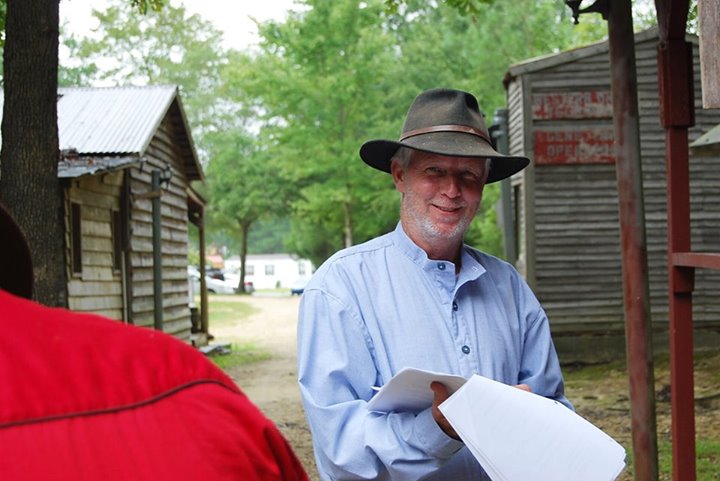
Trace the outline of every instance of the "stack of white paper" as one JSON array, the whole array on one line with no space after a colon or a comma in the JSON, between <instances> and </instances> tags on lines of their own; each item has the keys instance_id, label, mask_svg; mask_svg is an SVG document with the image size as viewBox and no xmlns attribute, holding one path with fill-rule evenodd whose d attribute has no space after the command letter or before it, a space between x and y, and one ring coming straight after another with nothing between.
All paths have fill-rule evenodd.
<instances>
[{"instance_id":1,"label":"stack of white paper","mask_svg":"<svg viewBox=\"0 0 720 481\"><path fill-rule=\"evenodd\" d=\"M431 406L434 398L434 394L430 387L432 381L439 381L447 387L450 394L454 393L466 382L465 378L456 375L444 374L412 368L403 368L387 383L379 389L378 393L368 402L367 410L379 412L388 412L392 411L416 413Z\"/></svg>"},{"instance_id":2,"label":"stack of white paper","mask_svg":"<svg viewBox=\"0 0 720 481\"><path fill-rule=\"evenodd\" d=\"M441 405L440 409L466 445L494 481L613 481L625 468L625 451L623 447L598 428L558 402L479 376L475 375Z\"/></svg>"}]
</instances>

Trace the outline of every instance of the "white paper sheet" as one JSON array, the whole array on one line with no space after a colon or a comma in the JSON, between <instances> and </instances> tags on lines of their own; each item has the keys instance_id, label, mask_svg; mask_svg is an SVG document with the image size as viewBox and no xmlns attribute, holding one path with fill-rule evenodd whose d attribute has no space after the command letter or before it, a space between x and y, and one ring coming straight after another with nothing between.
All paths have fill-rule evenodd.
<instances>
[{"instance_id":1,"label":"white paper sheet","mask_svg":"<svg viewBox=\"0 0 720 481\"><path fill-rule=\"evenodd\" d=\"M458 390L467 380L460 376L445 374L413 368L403 368L389 381L388 381L368 403L367 410L379 412L389 412L393 411L417 413L431 406L434 395L429 385L434 381L438 381L444 384L451 394Z\"/></svg>"},{"instance_id":2,"label":"white paper sheet","mask_svg":"<svg viewBox=\"0 0 720 481\"><path fill-rule=\"evenodd\" d=\"M613 481L625 467L625 449L600 429L558 402L476 375L440 406L442 412L493 481Z\"/></svg>"}]
</instances>

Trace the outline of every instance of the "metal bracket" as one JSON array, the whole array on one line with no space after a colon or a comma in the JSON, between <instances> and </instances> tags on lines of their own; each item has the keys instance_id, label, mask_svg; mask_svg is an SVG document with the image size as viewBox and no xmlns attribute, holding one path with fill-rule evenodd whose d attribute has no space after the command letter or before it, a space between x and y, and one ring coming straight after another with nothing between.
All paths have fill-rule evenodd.
<instances>
[{"instance_id":1,"label":"metal bracket","mask_svg":"<svg viewBox=\"0 0 720 481\"><path fill-rule=\"evenodd\" d=\"M596 0L594 4L589 7L583 9L579 8L583 0L565 0L565 3L571 8L575 25L579 24L579 15L586 13L600 13L605 21L608 19L609 11L609 0Z\"/></svg>"}]
</instances>

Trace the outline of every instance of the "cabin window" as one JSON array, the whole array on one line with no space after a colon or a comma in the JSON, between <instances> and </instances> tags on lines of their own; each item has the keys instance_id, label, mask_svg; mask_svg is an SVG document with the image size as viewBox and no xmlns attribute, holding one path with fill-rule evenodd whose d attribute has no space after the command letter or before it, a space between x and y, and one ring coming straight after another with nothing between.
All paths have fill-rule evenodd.
<instances>
[{"instance_id":1,"label":"cabin window","mask_svg":"<svg viewBox=\"0 0 720 481\"><path fill-rule=\"evenodd\" d=\"M254 265L246 265L246 275L254 275Z\"/></svg>"},{"instance_id":2,"label":"cabin window","mask_svg":"<svg viewBox=\"0 0 720 481\"><path fill-rule=\"evenodd\" d=\"M112 254L113 266L113 270L118 273L121 269L122 261L122 238L121 219L120 212L116 210L111 211L112 220L111 218L112 226L112 242L113 250Z\"/></svg>"},{"instance_id":3,"label":"cabin window","mask_svg":"<svg viewBox=\"0 0 720 481\"><path fill-rule=\"evenodd\" d=\"M274 275L274 265L272 264L266 264L265 267L265 275L270 276Z\"/></svg>"},{"instance_id":4,"label":"cabin window","mask_svg":"<svg viewBox=\"0 0 720 481\"><path fill-rule=\"evenodd\" d=\"M82 235L81 212L81 206L79 203L71 202L71 252L72 274L82 274Z\"/></svg>"},{"instance_id":5,"label":"cabin window","mask_svg":"<svg viewBox=\"0 0 720 481\"><path fill-rule=\"evenodd\" d=\"M302 261L301 260L298 264L298 274L301 275L301 276L306 274L306 267L304 262Z\"/></svg>"}]
</instances>

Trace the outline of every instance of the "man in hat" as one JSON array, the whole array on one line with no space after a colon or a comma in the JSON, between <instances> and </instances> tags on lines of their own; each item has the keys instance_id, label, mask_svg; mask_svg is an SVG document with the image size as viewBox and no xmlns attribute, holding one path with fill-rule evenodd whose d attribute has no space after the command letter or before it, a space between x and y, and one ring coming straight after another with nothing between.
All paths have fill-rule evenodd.
<instances>
[{"instance_id":1,"label":"man in hat","mask_svg":"<svg viewBox=\"0 0 720 481\"><path fill-rule=\"evenodd\" d=\"M476 373L559 401L571 407L564 395L563 381L544 309L512 265L463 244L463 236L479 208L485 184L506 178L528 166L528 158L502 155L493 149L476 99L469 93L447 89L434 89L421 93L409 108L400 141L370 140L359 151L364 163L391 174L401 198L400 221L393 232L336 253L319 268L303 293L298 330L299 384L307 418L311 428L317 464L322 479L394 479L472 480L489 479L438 409L449 393L441 383L431 383L435 402L419 412L370 412L366 406L378 387L386 383L402 368L410 367L470 377Z\"/></svg>"}]
</instances>

